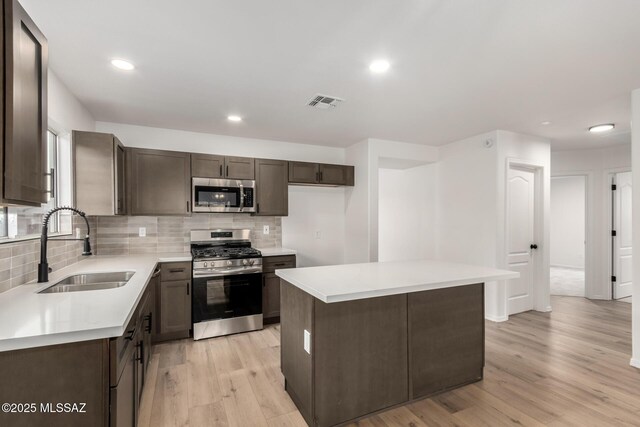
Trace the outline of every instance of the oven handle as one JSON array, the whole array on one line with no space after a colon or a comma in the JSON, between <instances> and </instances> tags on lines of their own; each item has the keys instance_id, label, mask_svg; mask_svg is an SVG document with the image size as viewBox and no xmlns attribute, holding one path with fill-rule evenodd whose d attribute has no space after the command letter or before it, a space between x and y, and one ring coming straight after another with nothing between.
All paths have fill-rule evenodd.
<instances>
[{"instance_id":1,"label":"oven handle","mask_svg":"<svg viewBox=\"0 0 640 427\"><path fill-rule=\"evenodd\" d=\"M262 267L256 267L252 268L241 267L241 268L222 269L218 269L198 270L193 272L193 278L219 277L231 275L246 274L262 273Z\"/></svg>"}]
</instances>

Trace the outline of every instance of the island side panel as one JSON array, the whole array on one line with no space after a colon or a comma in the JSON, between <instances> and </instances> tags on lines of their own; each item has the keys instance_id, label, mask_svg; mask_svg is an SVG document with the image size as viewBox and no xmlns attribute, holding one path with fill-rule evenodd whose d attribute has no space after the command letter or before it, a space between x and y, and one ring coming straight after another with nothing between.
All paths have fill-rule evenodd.
<instances>
[{"instance_id":1,"label":"island side panel","mask_svg":"<svg viewBox=\"0 0 640 427\"><path fill-rule=\"evenodd\" d=\"M416 399L482 379L484 362L484 283L413 293L408 295L409 319L409 344L411 391L410 399Z\"/></svg>"},{"instance_id":2,"label":"island side panel","mask_svg":"<svg viewBox=\"0 0 640 427\"><path fill-rule=\"evenodd\" d=\"M403 402L408 400L407 294L327 304L314 299L314 365L315 422L320 427L336 425Z\"/></svg>"},{"instance_id":3,"label":"island side panel","mask_svg":"<svg viewBox=\"0 0 640 427\"><path fill-rule=\"evenodd\" d=\"M280 316L281 330L281 366L285 381L286 390L298 408L305 420L310 426L314 425L313 420L313 375L312 356L304 350L304 330L310 331L313 340L313 297L305 292L285 281L281 280L280 296L281 300ZM312 342L311 352L314 352L314 343Z\"/></svg>"}]
</instances>

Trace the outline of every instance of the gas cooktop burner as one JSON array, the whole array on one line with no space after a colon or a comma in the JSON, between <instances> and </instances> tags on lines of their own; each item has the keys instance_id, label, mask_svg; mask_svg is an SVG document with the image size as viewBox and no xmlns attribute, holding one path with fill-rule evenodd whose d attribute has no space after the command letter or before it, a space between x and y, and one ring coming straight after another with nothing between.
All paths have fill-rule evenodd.
<instances>
[{"instance_id":1,"label":"gas cooktop burner","mask_svg":"<svg viewBox=\"0 0 640 427\"><path fill-rule=\"evenodd\" d=\"M212 247L198 247L192 248L192 254L195 259L222 259L245 258L252 258L261 257L261 252L258 250L251 247L239 247L217 246Z\"/></svg>"}]
</instances>

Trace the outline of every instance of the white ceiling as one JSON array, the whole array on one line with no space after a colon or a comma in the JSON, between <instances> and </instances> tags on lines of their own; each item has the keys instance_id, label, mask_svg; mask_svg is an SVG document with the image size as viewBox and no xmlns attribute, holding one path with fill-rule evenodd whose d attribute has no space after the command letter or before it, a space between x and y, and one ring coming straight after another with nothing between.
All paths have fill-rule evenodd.
<instances>
[{"instance_id":1,"label":"white ceiling","mask_svg":"<svg viewBox=\"0 0 640 427\"><path fill-rule=\"evenodd\" d=\"M180 2L173 0L20 0L50 41L50 66L98 120L252 137L344 147L367 137L439 145L496 128L549 137L555 149L595 147L630 141L630 91L640 87L640 2L636 0L347 0L192 0ZM347 99L333 111L322 111L305 106L307 100L318 92ZM367 64L377 58L386 58L393 64L387 75L371 75ZM604 122L616 122L616 131L606 136L588 135L588 126ZM130 73L115 70L108 62L114 57L130 59L138 67ZM241 125L226 122L227 114L239 114L246 119Z\"/></svg>"}]
</instances>

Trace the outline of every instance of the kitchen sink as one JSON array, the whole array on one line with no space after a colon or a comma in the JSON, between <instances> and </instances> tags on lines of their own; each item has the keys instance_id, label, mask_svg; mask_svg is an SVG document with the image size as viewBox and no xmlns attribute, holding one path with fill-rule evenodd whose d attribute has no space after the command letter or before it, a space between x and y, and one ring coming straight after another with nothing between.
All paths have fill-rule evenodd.
<instances>
[{"instance_id":1,"label":"kitchen sink","mask_svg":"<svg viewBox=\"0 0 640 427\"><path fill-rule=\"evenodd\" d=\"M114 272L92 273L81 274L70 276L59 281L53 285L39 292L40 293L58 293L82 291L99 290L117 288L121 287L127 284L135 272L133 271L123 271L121 272Z\"/></svg>"}]
</instances>

